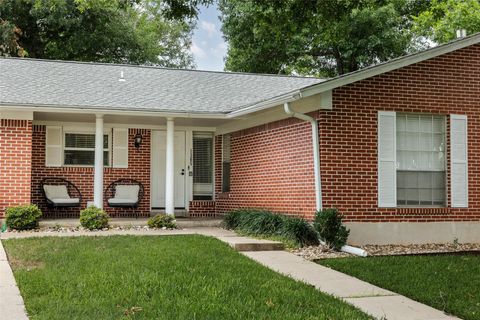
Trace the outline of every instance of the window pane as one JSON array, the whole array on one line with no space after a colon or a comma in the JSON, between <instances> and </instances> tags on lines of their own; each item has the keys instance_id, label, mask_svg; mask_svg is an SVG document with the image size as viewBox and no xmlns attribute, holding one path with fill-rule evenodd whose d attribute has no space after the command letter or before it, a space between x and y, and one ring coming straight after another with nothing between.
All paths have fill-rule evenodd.
<instances>
[{"instance_id":1,"label":"window pane","mask_svg":"<svg viewBox=\"0 0 480 320\"><path fill-rule=\"evenodd\" d=\"M194 135L193 142L193 183L212 183L213 167L213 152L212 148L213 142L213 137L195 137Z\"/></svg>"},{"instance_id":2,"label":"window pane","mask_svg":"<svg viewBox=\"0 0 480 320\"><path fill-rule=\"evenodd\" d=\"M90 151L70 150L65 150L65 165L94 165L94 151Z\"/></svg>"},{"instance_id":3,"label":"window pane","mask_svg":"<svg viewBox=\"0 0 480 320\"><path fill-rule=\"evenodd\" d=\"M424 206L431 206L432 205L441 206L445 205L446 200L445 191L445 172L425 171L397 171L397 205Z\"/></svg>"},{"instance_id":4,"label":"window pane","mask_svg":"<svg viewBox=\"0 0 480 320\"><path fill-rule=\"evenodd\" d=\"M432 151L444 151L444 134L433 134L432 139Z\"/></svg>"},{"instance_id":5,"label":"window pane","mask_svg":"<svg viewBox=\"0 0 480 320\"><path fill-rule=\"evenodd\" d=\"M419 198L418 189L406 189L406 204L409 205L419 205Z\"/></svg>"},{"instance_id":6,"label":"window pane","mask_svg":"<svg viewBox=\"0 0 480 320\"><path fill-rule=\"evenodd\" d=\"M420 116L420 132L424 132L431 133L432 131L432 117L430 116L429 116L424 115Z\"/></svg>"},{"instance_id":7,"label":"window pane","mask_svg":"<svg viewBox=\"0 0 480 320\"><path fill-rule=\"evenodd\" d=\"M222 192L229 192L230 190L230 172L231 150L231 137L229 134L225 134L224 136L223 134L222 147Z\"/></svg>"},{"instance_id":8,"label":"window pane","mask_svg":"<svg viewBox=\"0 0 480 320\"><path fill-rule=\"evenodd\" d=\"M419 132L419 116L417 115L407 115L407 131L416 133Z\"/></svg>"},{"instance_id":9,"label":"window pane","mask_svg":"<svg viewBox=\"0 0 480 320\"><path fill-rule=\"evenodd\" d=\"M231 154L231 138L230 134L225 134L224 136L223 134L222 151L222 161L225 162L230 162Z\"/></svg>"},{"instance_id":10,"label":"window pane","mask_svg":"<svg viewBox=\"0 0 480 320\"><path fill-rule=\"evenodd\" d=\"M95 135L93 134L84 134L70 133L66 133L65 136L65 147L70 148L83 148L90 149L95 148ZM108 135L104 135L104 149L108 149Z\"/></svg>"},{"instance_id":11,"label":"window pane","mask_svg":"<svg viewBox=\"0 0 480 320\"><path fill-rule=\"evenodd\" d=\"M398 114L396 117L396 130L399 132L406 132L406 115L404 114Z\"/></svg>"},{"instance_id":12,"label":"window pane","mask_svg":"<svg viewBox=\"0 0 480 320\"><path fill-rule=\"evenodd\" d=\"M70 148L95 148L95 135L89 134L78 134L66 133L65 136L65 147Z\"/></svg>"},{"instance_id":13,"label":"window pane","mask_svg":"<svg viewBox=\"0 0 480 320\"><path fill-rule=\"evenodd\" d=\"M230 192L230 163L228 162L224 162L222 168L222 192Z\"/></svg>"},{"instance_id":14,"label":"window pane","mask_svg":"<svg viewBox=\"0 0 480 320\"><path fill-rule=\"evenodd\" d=\"M397 205L418 206L445 205L446 201L445 166L445 117L436 115L416 114L397 114L396 119L397 185Z\"/></svg>"},{"instance_id":15,"label":"window pane","mask_svg":"<svg viewBox=\"0 0 480 320\"><path fill-rule=\"evenodd\" d=\"M405 185L403 186L399 186L402 188L408 188L412 189L413 188L417 188L418 184L418 173L414 172L407 172L403 173L405 176Z\"/></svg>"},{"instance_id":16,"label":"window pane","mask_svg":"<svg viewBox=\"0 0 480 320\"><path fill-rule=\"evenodd\" d=\"M432 124L432 131L435 133L444 133L445 131L445 121L443 117L433 117Z\"/></svg>"},{"instance_id":17,"label":"window pane","mask_svg":"<svg viewBox=\"0 0 480 320\"><path fill-rule=\"evenodd\" d=\"M434 205L444 205L445 201L445 188L441 188L443 189L432 189L433 206Z\"/></svg>"},{"instance_id":18,"label":"window pane","mask_svg":"<svg viewBox=\"0 0 480 320\"><path fill-rule=\"evenodd\" d=\"M64 155L64 165L78 165L93 166L95 158L95 151L73 150L65 150ZM109 152L104 150L104 165L107 166L109 165Z\"/></svg>"},{"instance_id":19,"label":"window pane","mask_svg":"<svg viewBox=\"0 0 480 320\"><path fill-rule=\"evenodd\" d=\"M432 205L432 189L428 188L430 189L419 189L419 195L420 205Z\"/></svg>"},{"instance_id":20,"label":"window pane","mask_svg":"<svg viewBox=\"0 0 480 320\"><path fill-rule=\"evenodd\" d=\"M432 149L432 134L430 133L420 133L419 138L419 143L418 150L423 151L431 151Z\"/></svg>"},{"instance_id":21,"label":"window pane","mask_svg":"<svg viewBox=\"0 0 480 320\"><path fill-rule=\"evenodd\" d=\"M418 188L432 188L432 172L418 172Z\"/></svg>"},{"instance_id":22,"label":"window pane","mask_svg":"<svg viewBox=\"0 0 480 320\"><path fill-rule=\"evenodd\" d=\"M432 186L433 188L444 189L446 184L445 179L445 173L443 172L432 172Z\"/></svg>"},{"instance_id":23,"label":"window pane","mask_svg":"<svg viewBox=\"0 0 480 320\"><path fill-rule=\"evenodd\" d=\"M397 188L397 204L402 205L406 205L406 190L404 189Z\"/></svg>"}]
</instances>

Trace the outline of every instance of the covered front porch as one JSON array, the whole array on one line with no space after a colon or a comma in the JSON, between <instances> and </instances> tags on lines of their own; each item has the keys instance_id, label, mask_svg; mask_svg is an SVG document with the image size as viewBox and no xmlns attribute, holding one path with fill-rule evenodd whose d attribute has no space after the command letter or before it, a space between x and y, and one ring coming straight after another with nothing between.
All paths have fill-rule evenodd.
<instances>
[{"instance_id":1,"label":"covered front porch","mask_svg":"<svg viewBox=\"0 0 480 320\"><path fill-rule=\"evenodd\" d=\"M32 172L31 183L32 203L40 206L46 218L77 218L81 210L92 204L107 211L114 218L140 217L145 218L157 213L164 213L181 217L191 217L212 218L216 216L215 205L215 148L214 137L217 126L227 123L229 120L198 117L194 118L187 114L162 116L138 112L134 114L78 112L32 112ZM42 179L57 177L67 180L78 188L82 196L80 207L71 208L53 208L46 203L42 185ZM143 186L144 194L137 208L114 208L109 205L107 190L108 186L119 179L133 179Z\"/></svg>"}]
</instances>

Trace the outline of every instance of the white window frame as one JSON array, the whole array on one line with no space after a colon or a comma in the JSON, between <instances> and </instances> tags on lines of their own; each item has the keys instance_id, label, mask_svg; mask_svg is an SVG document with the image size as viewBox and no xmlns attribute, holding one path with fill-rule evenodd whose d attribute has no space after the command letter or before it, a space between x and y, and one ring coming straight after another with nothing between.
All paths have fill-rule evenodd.
<instances>
[{"instance_id":1,"label":"white window frame","mask_svg":"<svg viewBox=\"0 0 480 320\"><path fill-rule=\"evenodd\" d=\"M397 200L396 208L444 208L448 206L449 199L447 190L448 180L447 152L447 116L441 114L419 113L408 113L400 112L396 114L396 118L399 114L400 115L412 116L431 116L433 121L434 116L443 117L443 126L444 130L443 135L444 135L443 140L445 149L444 154L443 164L444 168L443 170L419 170L409 169L403 170L399 170L396 163L396 171L395 173L396 177L399 171L406 172L444 172L445 174L444 186L445 196L444 205L399 205ZM398 144L395 142L395 152L397 153ZM395 141L397 140L397 127L395 130ZM398 186L396 181L396 187L395 192L398 193Z\"/></svg>"},{"instance_id":2,"label":"white window frame","mask_svg":"<svg viewBox=\"0 0 480 320\"><path fill-rule=\"evenodd\" d=\"M199 134L205 134L211 135L212 148L211 153L212 161L211 184L211 189L209 194L195 194L194 185L196 184L193 180L193 173L192 176L192 201L194 196L209 196L213 199L214 199L215 187L215 136L213 132L203 131L192 131L192 146L190 155L191 159L192 173L194 169L193 147L194 139L196 133ZM200 184L205 184L206 186L206 183L197 183Z\"/></svg>"},{"instance_id":3,"label":"white window frame","mask_svg":"<svg viewBox=\"0 0 480 320\"><path fill-rule=\"evenodd\" d=\"M72 151L95 151L95 148L74 148L65 146L66 136L68 134L80 134L95 135L95 131L93 130L65 129L64 127L62 134L62 167L94 167L94 165L77 165L65 164L65 151L69 150ZM108 152L108 164L104 165L104 167L112 167L112 135L111 130L107 130L109 131L104 131L104 136L107 135L108 147L103 150Z\"/></svg>"},{"instance_id":4,"label":"white window frame","mask_svg":"<svg viewBox=\"0 0 480 320\"><path fill-rule=\"evenodd\" d=\"M227 133L222 135L221 152L221 193L225 193L226 194L231 192L231 142L232 138L231 133ZM230 164L229 181L228 191L224 191L224 165L225 161L224 157L225 139L226 136L230 137L229 138L229 145L230 143L229 150L229 156L230 158L228 162Z\"/></svg>"}]
</instances>

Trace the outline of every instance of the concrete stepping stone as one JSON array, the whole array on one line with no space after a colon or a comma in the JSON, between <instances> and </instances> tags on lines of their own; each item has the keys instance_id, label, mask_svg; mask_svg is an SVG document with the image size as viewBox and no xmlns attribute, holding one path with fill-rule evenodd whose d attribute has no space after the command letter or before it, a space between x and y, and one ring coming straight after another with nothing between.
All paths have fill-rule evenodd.
<instances>
[{"instance_id":1,"label":"concrete stepping stone","mask_svg":"<svg viewBox=\"0 0 480 320\"><path fill-rule=\"evenodd\" d=\"M255 239L246 237L236 236L219 236L218 239L228 244L237 251L275 251L284 250L284 244L280 242L276 241L267 240L261 239Z\"/></svg>"}]
</instances>

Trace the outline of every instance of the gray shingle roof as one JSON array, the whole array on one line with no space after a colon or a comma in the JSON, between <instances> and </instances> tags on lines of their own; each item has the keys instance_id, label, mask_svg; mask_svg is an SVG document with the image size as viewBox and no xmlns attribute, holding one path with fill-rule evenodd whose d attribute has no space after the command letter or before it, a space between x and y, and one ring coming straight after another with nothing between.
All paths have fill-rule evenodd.
<instances>
[{"instance_id":1,"label":"gray shingle roof","mask_svg":"<svg viewBox=\"0 0 480 320\"><path fill-rule=\"evenodd\" d=\"M125 65L69 62L11 58L0 58L0 105L22 105L76 107L105 109L203 113L225 113L243 108L322 81L323 79L251 74L199 71ZM125 81L118 81L123 71Z\"/></svg>"}]
</instances>

